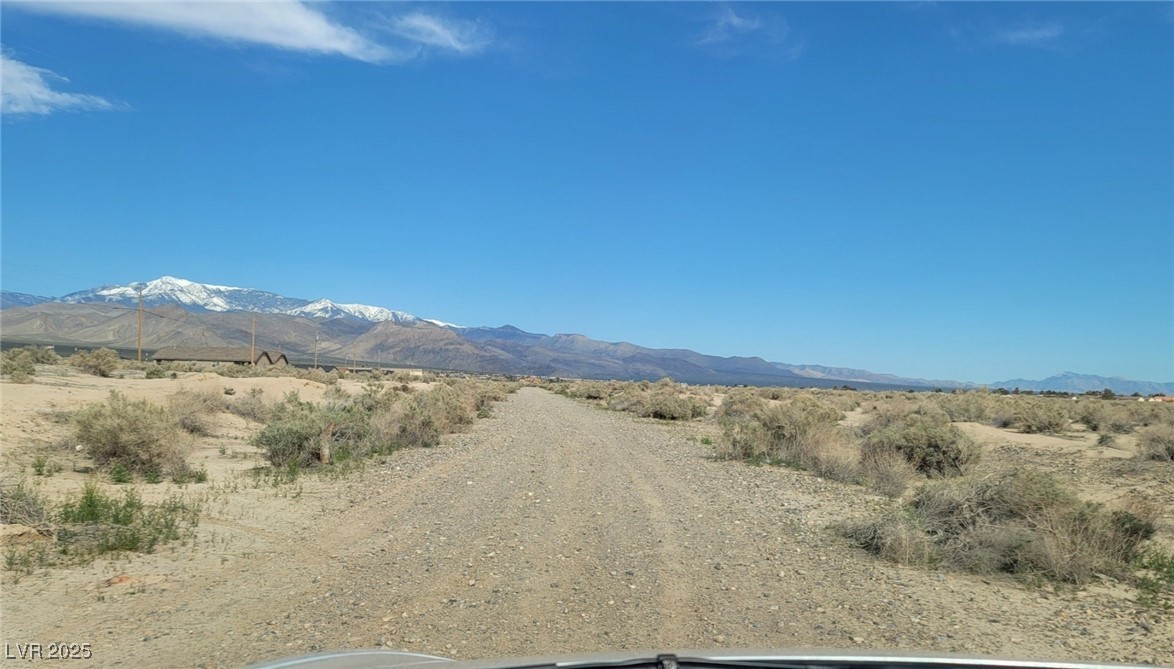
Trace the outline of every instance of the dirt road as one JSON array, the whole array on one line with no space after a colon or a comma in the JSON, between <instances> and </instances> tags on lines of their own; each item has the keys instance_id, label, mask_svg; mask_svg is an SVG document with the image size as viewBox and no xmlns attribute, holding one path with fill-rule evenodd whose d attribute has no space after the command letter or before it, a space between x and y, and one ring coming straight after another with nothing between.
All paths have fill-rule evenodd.
<instances>
[{"instance_id":1,"label":"dirt road","mask_svg":"<svg viewBox=\"0 0 1174 669\"><path fill-rule=\"evenodd\" d=\"M231 666L323 649L383 646L464 659L634 648L759 647L876 647L1092 660L1174 662L1174 628L1168 616L1138 610L1111 586L1096 586L1081 594L1031 588L1009 579L936 573L878 562L826 529L829 523L864 516L887 502L856 489L785 469L712 461L692 425L664 424L591 408L535 388L524 388L468 434L448 438L442 448L402 452L348 479L309 484L299 497L259 490L243 507L211 504L196 547L4 583L3 640L93 642L96 666Z\"/></svg>"}]
</instances>

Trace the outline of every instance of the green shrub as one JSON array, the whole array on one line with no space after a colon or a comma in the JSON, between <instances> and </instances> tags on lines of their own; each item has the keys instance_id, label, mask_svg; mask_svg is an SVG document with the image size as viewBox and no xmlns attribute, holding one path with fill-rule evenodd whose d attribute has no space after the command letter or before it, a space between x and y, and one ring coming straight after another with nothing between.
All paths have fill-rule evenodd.
<instances>
[{"instance_id":1,"label":"green shrub","mask_svg":"<svg viewBox=\"0 0 1174 669\"><path fill-rule=\"evenodd\" d=\"M117 465L132 473L161 472L178 472L186 470L183 452L177 438L177 430L167 411L144 400L131 401L118 391L111 391L106 403L88 405L75 414L76 439L99 466L113 467Z\"/></svg>"},{"instance_id":2,"label":"green shrub","mask_svg":"<svg viewBox=\"0 0 1174 669\"><path fill-rule=\"evenodd\" d=\"M198 524L200 507L173 497L158 504L145 504L135 489L126 489L121 499L107 495L94 483L87 483L78 499L63 504L59 513L57 536L61 554L77 557L89 557L111 552L152 552L159 544L179 539L186 529Z\"/></svg>"},{"instance_id":3,"label":"green shrub","mask_svg":"<svg viewBox=\"0 0 1174 669\"><path fill-rule=\"evenodd\" d=\"M1156 424L1141 430L1138 434L1138 456L1144 459L1162 461L1174 461L1174 425L1168 424Z\"/></svg>"},{"instance_id":4,"label":"green shrub","mask_svg":"<svg viewBox=\"0 0 1174 669\"><path fill-rule=\"evenodd\" d=\"M145 371L145 378L150 379L158 379L167 377L167 372L162 367L157 364L152 364L147 367Z\"/></svg>"},{"instance_id":5,"label":"green shrub","mask_svg":"<svg viewBox=\"0 0 1174 669\"><path fill-rule=\"evenodd\" d=\"M866 437L862 447L863 458L880 462L887 457L884 452L901 454L917 471L930 476L955 476L963 474L967 468L979 458L979 450L970 438L948 422L948 418L944 414L924 413L918 410L899 418L887 418L879 429L872 429Z\"/></svg>"},{"instance_id":6,"label":"green shrub","mask_svg":"<svg viewBox=\"0 0 1174 669\"><path fill-rule=\"evenodd\" d=\"M342 412L336 412L310 402L300 400L296 392L291 392L271 408L269 422L264 428L252 436L250 443L263 450L268 461L275 467L297 466L305 467L315 463L330 462L332 442L339 433L339 420L343 418Z\"/></svg>"}]
</instances>

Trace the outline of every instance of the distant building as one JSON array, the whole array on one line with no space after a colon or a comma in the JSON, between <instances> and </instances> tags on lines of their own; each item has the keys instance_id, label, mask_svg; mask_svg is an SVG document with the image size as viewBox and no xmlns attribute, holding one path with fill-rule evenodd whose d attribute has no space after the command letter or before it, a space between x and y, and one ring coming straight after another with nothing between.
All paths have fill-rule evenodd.
<instances>
[{"instance_id":1,"label":"distant building","mask_svg":"<svg viewBox=\"0 0 1174 669\"><path fill-rule=\"evenodd\" d=\"M225 364L246 365L251 363L257 366L288 365L289 361L283 353L257 349L250 361L250 347L164 347L155 352L151 359L157 362L188 362L213 366Z\"/></svg>"}]
</instances>

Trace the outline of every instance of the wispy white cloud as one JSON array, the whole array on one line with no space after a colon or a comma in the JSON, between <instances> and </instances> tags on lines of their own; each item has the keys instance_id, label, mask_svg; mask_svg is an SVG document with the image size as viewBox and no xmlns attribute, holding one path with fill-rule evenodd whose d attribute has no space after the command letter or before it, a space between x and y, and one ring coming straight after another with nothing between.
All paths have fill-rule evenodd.
<instances>
[{"instance_id":1,"label":"wispy white cloud","mask_svg":"<svg viewBox=\"0 0 1174 669\"><path fill-rule=\"evenodd\" d=\"M737 11L728 6L722 6L710 19L705 29L695 36L693 44L719 55L732 56L747 52L773 57L780 57L787 61L796 59L807 49L805 44L791 38L791 29L784 17L775 13L745 10Z\"/></svg>"},{"instance_id":2,"label":"wispy white cloud","mask_svg":"<svg viewBox=\"0 0 1174 669\"><path fill-rule=\"evenodd\" d=\"M382 62L396 59L396 52L371 40L354 29L338 24L319 11L297 0L272 0L264 2L39 2L24 0L8 0L5 4L18 6L31 11L104 20L178 32L188 36L262 45L293 51L339 55L367 62Z\"/></svg>"},{"instance_id":3,"label":"wispy white cloud","mask_svg":"<svg viewBox=\"0 0 1174 669\"><path fill-rule=\"evenodd\" d=\"M697 39L696 43L701 45L725 43L738 36L752 33L761 30L763 25L761 18L737 14L731 7L722 7L717 16Z\"/></svg>"},{"instance_id":4,"label":"wispy white cloud","mask_svg":"<svg viewBox=\"0 0 1174 669\"><path fill-rule=\"evenodd\" d=\"M47 115L56 111L113 110L117 105L99 96L64 92L54 89L54 83L68 83L67 79L49 70L29 65L15 59L6 53L0 52L0 112L5 114L28 115Z\"/></svg>"},{"instance_id":5,"label":"wispy white cloud","mask_svg":"<svg viewBox=\"0 0 1174 669\"><path fill-rule=\"evenodd\" d=\"M392 18L388 21L387 30L397 37L421 48L429 48L461 54L471 54L482 50L488 46L491 40L491 35L488 29L475 22L443 18L436 16L417 12Z\"/></svg>"},{"instance_id":6,"label":"wispy white cloud","mask_svg":"<svg viewBox=\"0 0 1174 669\"><path fill-rule=\"evenodd\" d=\"M992 41L1004 44L1034 46L1053 44L1065 34L1064 26L1055 20L1049 22L996 29L991 36Z\"/></svg>"}]
</instances>

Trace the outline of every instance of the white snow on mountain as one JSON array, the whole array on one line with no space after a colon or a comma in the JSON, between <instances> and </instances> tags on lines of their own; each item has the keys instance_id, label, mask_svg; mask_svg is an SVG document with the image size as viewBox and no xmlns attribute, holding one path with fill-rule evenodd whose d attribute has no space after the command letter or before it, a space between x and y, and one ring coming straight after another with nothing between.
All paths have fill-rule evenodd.
<instances>
[{"instance_id":1,"label":"white snow on mountain","mask_svg":"<svg viewBox=\"0 0 1174 669\"><path fill-rule=\"evenodd\" d=\"M151 281L108 286L72 293L58 300L62 302L75 303L107 302L135 306L141 289L144 304L151 306L167 304L178 304L190 309L218 312L241 311L285 314L314 318L354 318L370 322L383 322L408 323L421 321L414 315L381 307L359 304L340 304L327 299L312 301L286 297L275 293L254 289L201 283L170 276L164 276Z\"/></svg>"},{"instance_id":2,"label":"white snow on mountain","mask_svg":"<svg viewBox=\"0 0 1174 669\"><path fill-rule=\"evenodd\" d=\"M292 315L316 318L333 318L349 316L363 320L374 322L392 321L397 323L418 321L418 318L405 312L390 310L385 308L359 304L339 304L327 299L320 299L287 312Z\"/></svg>"}]
</instances>

